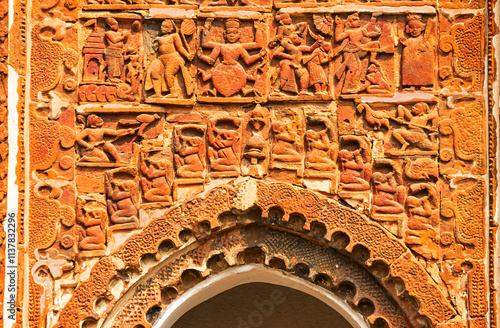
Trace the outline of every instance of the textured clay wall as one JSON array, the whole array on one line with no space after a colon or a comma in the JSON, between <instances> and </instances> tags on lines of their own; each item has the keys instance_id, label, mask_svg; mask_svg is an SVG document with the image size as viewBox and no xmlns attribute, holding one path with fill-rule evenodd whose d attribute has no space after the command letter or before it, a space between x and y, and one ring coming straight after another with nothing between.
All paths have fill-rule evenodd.
<instances>
[{"instance_id":1,"label":"textured clay wall","mask_svg":"<svg viewBox=\"0 0 500 328\"><path fill-rule=\"evenodd\" d=\"M494 2L450 0L403 1L319 0L18 0L10 4L0 0L0 213L6 234L1 239L4 320L5 327L91 327L150 328L175 299L204 280L227 269L250 263L292 274L345 302L372 327L497 327L495 276L496 236L496 88ZM300 310L313 304L304 298L286 307L305 320ZM6 209L6 195L15 189L20 195ZM6 117L19 139L8 138ZM9 145L19 153L7 156ZM11 102L7 109L7 78Z\"/></svg>"}]
</instances>

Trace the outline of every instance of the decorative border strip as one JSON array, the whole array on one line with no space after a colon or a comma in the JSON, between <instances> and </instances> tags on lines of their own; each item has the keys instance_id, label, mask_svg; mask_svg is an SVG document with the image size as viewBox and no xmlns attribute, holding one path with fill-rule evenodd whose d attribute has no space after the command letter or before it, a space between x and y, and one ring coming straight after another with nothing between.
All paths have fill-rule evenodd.
<instances>
[{"instance_id":1,"label":"decorative border strip","mask_svg":"<svg viewBox=\"0 0 500 328\"><path fill-rule=\"evenodd\" d=\"M496 0L491 0L487 2L488 18L488 68L487 73L488 77L488 128L489 142L488 153L489 161L488 168L489 190L488 196L489 208L488 268L489 300L489 324L491 328L498 328L498 317L497 313L498 309L496 284L497 278L497 273L495 269L495 260L498 248L496 234L497 234L498 224L495 218L497 211L496 207L497 191L497 180L498 176L497 169L497 155L498 141L497 137L498 129L494 114L495 109L494 88L494 84L497 79L497 67L494 40L494 36L498 34L498 28L494 10L498 4Z\"/></svg>"}]
</instances>

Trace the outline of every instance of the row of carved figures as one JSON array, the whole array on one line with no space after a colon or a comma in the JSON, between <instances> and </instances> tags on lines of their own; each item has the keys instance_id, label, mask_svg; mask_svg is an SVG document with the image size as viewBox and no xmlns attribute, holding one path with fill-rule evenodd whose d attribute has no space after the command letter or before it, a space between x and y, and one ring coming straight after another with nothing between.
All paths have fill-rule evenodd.
<instances>
[{"instance_id":1,"label":"row of carved figures","mask_svg":"<svg viewBox=\"0 0 500 328\"><path fill-rule=\"evenodd\" d=\"M79 97L81 102L140 101L143 93L147 102L174 103L184 104L196 93L199 99L208 101L212 98L235 99L240 101L265 100L283 100L294 97L329 100L335 94L389 94L396 91L394 76L394 54L396 50L391 32L392 19L374 13L369 20L357 13L346 15L315 14L294 23L298 19L287 13L278 12L275 16L277 27L266 47L265 43L270 31L266 20L243 20L236 18L221 19L207 18L201 21L165 19L161 24L160 32L144 29L140 20L119 22L113 18L106 18L104 27L99 19L88 20L83 26L94 26L83 48L84 59L83 76L79 91ZM402 48L402 79L400 84L404 90L433 90L437 81L436 22L435 18L410 13L397 37ZM455 81L459 88L462 82ZM447 66L441 68L444 74Z\"/></svg>"}]
</instances>

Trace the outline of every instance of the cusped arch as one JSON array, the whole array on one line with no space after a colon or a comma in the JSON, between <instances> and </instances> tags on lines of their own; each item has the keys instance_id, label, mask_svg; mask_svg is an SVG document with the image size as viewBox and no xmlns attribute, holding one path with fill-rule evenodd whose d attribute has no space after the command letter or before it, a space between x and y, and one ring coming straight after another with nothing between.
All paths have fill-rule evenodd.
<instances>
[{"instance_id":1,"label":"cusped arch","mask_svg":"<svg viewBox=\"0 0 500 328\"><path fill-rule=\"evenodd\" d=\"M134 283L114 306L102 324L101 328L125 328L150 327L157 322L157 316L151 314L155 311L168 311L172 303L178 298L217 274L231 269L250 264L279 271L285 280L287 275L291 275L320 287L340 304L346 301L351 304L361 322L379 323L381 327L402 328L414 327L417 318L410 318L402 309L385 291L375 278L363 267L332 249L292 232L260 224L250 224L221 232L170 255L156 265Z\"/></svg>"},{"instance_id":2,"label":"cusped arch","mask_svg":"<svg viewBox=\"0 0 500 328\"><path fill-rule=\"evenodd\" d=\"M239 266L233 267L211 275L205 280L201 282L193 288L188 290L172 302L158 318L152 328L159 328L170 327L178 321L181 317L200 304L228 290L245 284L254 283L263 283L280 286L287 287L312 296L336 311L354 328L367 328L366 323L360 313L352 309L347 303L320 287L296 276L271 267L255 264L248 264Z\"/></svg>"},{"instance_id":3,"label":"cusped arch","mask_svg":"<svg viewBox=\"0 0 500 328\"><path fill-rule=\"evenodd\" d=\"M148 254L154 254L160 259L159 246L167 240L177 248L193 244L196 239L203 239L237 225L246 225L252 221L246 218L251 211L259 211L263 223L270 225L283 225L293 216L300 216L304 222L300 226L288 224L286 228L300 233L309 230L312 225L322 225L324 234L311 236L326 244L336 247L332 237L340 234L347 236L348 242L345 250L347 254L360 246L368 251L366 257L350 256L376 276L377 267L374 263L382 263L389 268L389 278L378 279L386 291L401 307L412 313L412 306L408 306L408 296L417 301L414 317L425 317L431 326L445 326L457 313L426 271L418 262L409 249L381 226L356 211L317 193L287 184L266 182L249 179L239 183L217 187L171 208L161 217L153 220L139 232L127 240L118 251L98 261L92 270L88 279L77 286L72 297L60 313L58 327L79 327L81 322L90 318L94 320L109 315L106 311L97 314L93 308L96 300L106 294L110 281L126 269L131 269L141 272L141 258ZM273 209L279 209L283 215L279 218L268 216ZM394 286L395 278L404 283L404 292ZM235 217L232 223L219 219L224 216L231 216ZM191 235L197 238L184 238Z\"/></svg>"}]
</instances>

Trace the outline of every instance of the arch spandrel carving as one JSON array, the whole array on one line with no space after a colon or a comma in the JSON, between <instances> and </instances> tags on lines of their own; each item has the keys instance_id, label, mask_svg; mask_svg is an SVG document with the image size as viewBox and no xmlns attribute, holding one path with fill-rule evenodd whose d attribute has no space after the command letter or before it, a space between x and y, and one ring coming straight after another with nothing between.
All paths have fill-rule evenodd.
<instances>
[{"instance_id":1,"label":"arch spandrel carving","mask_svg":"<svg viewBox=\"0 0 500 328\"><path fill-rule=\"evenodd\" d=\"M164 310L169 302L144 282L156 274L175 261L192 278L209 278L215 270L206 266L216 260L208 249L221 251L230 267L257 256L249 250L259 246L266 267L285 262L284 270L299 272L308 268L312 282L332 279L331 294L339 290L338 272L327 275L324 267L310 263L321 252L314 247L326 247L343 259L343 266L378 285L353 297L351 306L360 308L361 297L380 300L365 320L378 328L377 315L393 327L494 327L497 303L495 285L496 142L495 42L494 2L479 1L330 0L326 1L246 0L28 0L15 3L14 13L7 13L0 0L0 26L14 17L9 50L0 51L0 82L7 78L7 61L19 76L19 141L18 172L20 197L18 232L20 268L15 306L21 310L16 318L4 317L20 326L42 327L112 326L141 319L145 328L152 323L141 312L155 302ZM0 216L6 203L5 190L7 163L6 133L0 133ZM311 246L299 264L289 253L292 239ZM149 300L126 313L118 310L133 303L134 290ZM265 236L282 235L283 249L273 249ZM5 87L0 83L0 105L6 106ZM0 28L0 41L5 47L8 28ZM7 111L0 108L0 126L6 126ZM6 253L6 265L14 266L16 257ZM261 241L258 245L247 240L250 235ZM182 273L172 281L183 285ZM9 122L16 110L9 104ZM14 240L7 234L6 247Z\"/></svg>"},{"instance_id":2,"label":"arch spandrel carving","mask_svg":"<svg viewBox=\"0 0 500 328\"><path fill-rule=\"evenodd\" d=\"M270 225L286 226L289 230L299 233L311 232L311 224L322 224L327 230L315 237L326 245L336 245L332 240L332 235L339 232L345 234L349 241L345 252L369 271L376 270L380 267L372 263L377 262L385 263L391 279L383 278L378 281L400 306L411 307L392 281L395 277L401 279L408 295L422 301L413 316L419 315L425 317L434 325L451 320L456 313L454 309L428 274L411 253L408 248L376 223L372 223L365 217L352 210L316 193L281 183L265 183L251 179L237 185L217 187L202 195L175 206L163 216L152 221L137 234L128 239L117 252L102 260L93 268L89 279L75 289L75 293L62 313L60 320L60 327L70 327L95 315L93 311L95 301L104 294L111 279L128 268L142 273L141 260L150 253L161 259L158 247L167 240L176 248L197 243L196 238L203 240L218 237L221 232L231 227L221 225L220 217L227 213L239 213L244 217L249 211L253 213L257 208L261 210L263 222ZM202 257L188 260L182 258L175 260L177 266L185 264L202 266L207 259ZM304 225L288 225L291 214L304 214ZM283 215L276 223L276 217L269 219L268 210L278 208L283 210ZM74 307L82 307L88 309L75 317L65 310ZM208 235L199 231L201 222L209 222L212 233ZM238 245L239 241L228 238L227 242L240 251L246 247ZM356 248L359 244L368 251L368 255L357 255ZM233 224L246 225L251 221L237 221ZM195 239L181 239L189 232ZM252 214L248 214L249 219L259 221L260 217L252 218ZM130 311L145 314L143 310L131 309ZM178 278L180 274L164 273ZM124 303L123 299L117 299L112 302ZM169 218L177 218L174 224ZM283 209L285 203L289 210ZM253 231L254 236L261 233ZM94 286L99 286L97 293Z\"/></svg>"}]
</instances>

